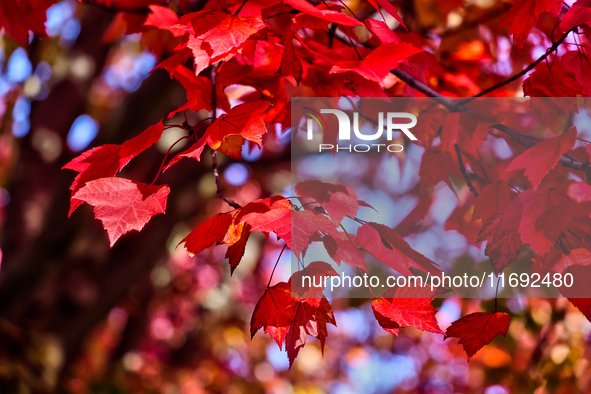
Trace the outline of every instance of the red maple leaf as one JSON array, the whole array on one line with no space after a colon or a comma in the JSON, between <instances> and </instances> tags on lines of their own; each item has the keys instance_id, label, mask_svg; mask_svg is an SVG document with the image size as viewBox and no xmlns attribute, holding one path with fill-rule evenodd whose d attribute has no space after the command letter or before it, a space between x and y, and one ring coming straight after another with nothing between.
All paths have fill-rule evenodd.
<instances>
[{"instance_id":1,"label":"red maple leaf","mask_svg":"<svg viewBox=\"0 0 591 394\"><path fill-rule=\"evenodd\" d=\"M245 17L225 15L224 19L216 26L206 32L200 37L203 42L202 49L206 49L210 55L212 62L226 56L231 53L237 53L238 49L243 45L250 36L256 33L266 26L261 19L254 17Z\"/></svg>"},{"instance_id":2,"label":"red maple leaf","mask_svg":"<svg viewBox=\"0 0 591 394\"><path fill-rule=\"evenodd\" d=\"M229 259L230 266L232 274L240 262L244 254L247 242L251 232L251 226L247 223L236 224L233 222L229 227L227 232L222 242L223 244L228 244L228 248L225 257Z\"/></svg>"},{"instance_id":3,"label":"red maple leaf","mask_svg":"<svg viewBox=\"0 0 591 394\"><path fill-rule=\"evenodd\" d=\"M493 312L489 313L477 312L468 315L452 323L447 329L445 333L444 339L453 337L457 338L467 354L468 361L484 346L490 343L496 336L501 335L505 336L508 330L510 322L510 315L500 312Z\"/></svg>"},{"instance_id":4,"label":"red maple leaf","mask_svg":"<svg viewBox=\"0 0 591 394\"><path fill-rule=\"evenodd\" d=\"M410 44L393 42L380 46L373 50L361 60L349 60L337 62L330 70L329 74L342 73L351 71L356 73L368 80L381 84L384 78L388 75L390 71L398 67L399 63L411 56L422 51L421 49L417 48Z\"/></svg>"},{"instance_id":5,"label":"red maple leaf","mask_svg":"<svg viewBox=\"0 0 591 394\"><path fill-rule=\"evenodd\" d=\"M574 3L570 9L566 12L560 23L560 27L565 31L570 30L576 26L585 24L591 28L591 7L582 5L582 2L578 2Z\"/></svg>"},{"instance_id":6,"label":"red maple leaf","mask_svg":"<svg viewBox=\"0 0 591 394\"><path fill-rule=\"evenodd\" d=\"M363 24L355 19L343 13L328 9L321 9L327 7L323 5L315 7L305 0L284 0L284 2L294 8L314 17L345 26L359 26Z\"/></svg>"},{"instance_id":7,"label":"red maple leaf","mask_svg":"<svg viewBox=\"0 0 591 394\"><path fill-rule=\"evenodd\" d=\"M420 182L420 189L422 193L428 186L434 185L442 181L446 182L450 189L454 190L449 179L450 173L455 173L459 172L457 162L454 161L454 156L448 151L442 153L435 150L429 149L423 155L419 170Z\"/></svg>"},{"instance_id":8,"label":"red maple leaf","mask_svg":"<svg viewBox=\"0 0 591 394\"><path fill-rule=\"evenodd\" d=\"M262 142L262 135L267 132L262 115L272 103L265 101L259 101L257 102L241 104L234 107L226 114L221 115L207 130L199 142L205 142L213 149L221 152L235 159L239 160L241 157L242 146L246 140L252 141L260 147Z\"/></svg>"},{"instance_id":9,"label":"red maple leaf","mask_svg":"<svg viewBox=\"0 0 591 394\"><path fill-rule=\"evenodd\" d=\"M133 230L140 231L153 216L160 213L165 213L167 198L170 191L168 185L148 185L121 178L111 177L113 178L102 178L87 182L84 186L75 193L73 197L82 202L86 202L94 207L95 217L100 220L108 234L111 248L123 234Z\"/></svg>"},{"instance_id":10,"label":"red maple leaf","mask_svg":"<svg viewBox=\"0 0 591 394\"><path fill-rule=\"evenodd\" d=\"M536 23L540 15L544 12L548 12L557 15L562 6L562 0L516 0L499 26L501 28L509 25L509 34L513 36L513 40L518 47L522 49L531 29Z\"/></svg>"},{"instance_id":11,"label":"red maple leaf","mask_svg":"<svg viewBox=\"0 0 591 394\"><path fill-rule=\"evenodd\" d=\"M303 69L302 64L295 52L293 41L297 33L291 29L287 34L284 35L283 40L284 50L281 59L280 67L278 72L286 76L292 76L296 81L298 85L301 83L303 76Z\"/></svg>"},{"instance_id":12,"label":"red maple leaf","mask_svg":"<svg viewBox=\"0 0 591 394\"><path fill-rule=\"evenodd\" d=\"M401 42L400 38L396 35L388 25L384 22L372 19L368 19L363 21L367 28L372 34L372 35L378 39L380 44L384 44Z\"/></svg>"},{"instance_id":13,"label":"red maple leaf","mask_svg":"<svg viewBox=\"0 0 591 394\"><path fill-rule=\"evenodd\" d=\"M380 325L387 331L398 336L399 328L408 327L414 327L420 330L443 334L444 333L439 326L435 316L437 310L430 304L435 298L380 298L372 301L372 308L375 316Z\"/></svg>"},{"instance_id":14,"label":"red maple leaf","mask_svg":"<svg viewBox=\"0 0 591 394\"><path fill-rule=\"evenodd\" d=\"M366 223L358 229L357 236L361 247L389 267L404 275L413 275L409 268L414 267L426 272L439 273L438 265L418 252L411 248L409 244L395 231L387 226L375 223Z\"/></svg>"},{"instance_id":15,"label":"red maple leaf","mask_svg":"<svg viewBox=\"0 0 591 394\"><path fill-rule=\"evenodd\" d=\"M45 23L46 19L46 11L51 5L55 3L55 0L4 0L0 2L0 29L4 28L7 34L13 39L23 46L27 46L29 41L29 30L42 37L46 37Z\"/></svg>"},{"instance_id":16,"label":"red maple leaf","mask_svg":"<svg viewBox=\"0 0 591 394\"><path fill-rule=\"evenodd\" d=\"M582 228L586 232L591 232L591 222L587 210L582 206L574 202L568 197L567 190L571 182L567 182L555 188L532 190L527 190L521 193L510 205L520 205L522 213L519 230L523 243L527 243L538 255L544 255L549 252L561 235L568 231L570 227Z\"/></svg>"},{"instance_id":17,"label":"red maple leaf","mask_svg":"<svg viewBox=\"0 0 591 394\"><path fill-rule=\"evenodd\" d=\"M224 239L232 222L232 215L229 213L222 213L214 216L202 223L185 237L179 244L184 243L188 252L194 255L216 244L220 244Z\"/></svg>"},{"instance_id":18,"label":"red maple leaf","mask_svg":"<svg viewBox=\"0 0 591 394\"><path fill-rule=\"evenodd\" d=\"M309 298L307 299L301 299L297 306L296 313L285 339L286 343L286 348L291 367L300 350L305 346L308 335L318 338L320 342L322 353L324 352L324 346L327 335L327 322L336 326L332 309L326 298Z\"/></svg>"},{"instance_id":19,"label":"red maple leaf","mask_svg":"<svg viewBox=\"0 0 591 394\"><path fill-rule=\"evenodd\" d=\"M532 184L533 190L537 188L543 178L547 175L549 171L555 167L562 155L572 149L576 141L577 133L576 127L572 127L568 132L560 136L549 138L528 149L522 154L513 160L507 168L506 172L512 171L520 169L525 169L524 173L528 178Z\"/></svg>"},{"instance_id":20,"label":"red maple leaf","mask_svg":"<svg viewBox=\"0 0 591 394\"><path fill-rule=\"evenodd\" d=\"M476 199L473 212L472 221L481 219L482 223L486 223L490 217L499 213L503 212L504 209L517 194L509 185L506 181L502 180L488 185L480 191Z\"/></svg>"},{"instance_id":21,"label":"red maple leaf","mask_svg":"<svg viewBox=\"0 0 591 394\"><path fill-rule=\"evenodd\" d=\"M402 26L406 28L406 27L402 19L398 14L397 10L396 9L389 1L390 0L368 0L373 7L377 10L384 19L385 21L385 18L381 11L380 6L399 22Z\"/></svg>"},{"instance_id":22,"label":"red maple leaf","mask_svg":"<svg viewBox=\"0 0 591 394\"><path fill-rule=\"evenodd\" d=\"M291 297L291 283L281 282L273 286L267 288L255 307L251 320L250 327L251 337L253 337L259 329L264 327L264 331L269 334L277 343L281 350L288 331L295 317L296 311L299 304L298 299Z\"/></svg>"},{"instance_id":23,"label":"red maple leaf","mask_svg":"<svg viewBox=\"0 0 591 394\"><path fill-rule=\"evenodd\" d=\"M325 248L330 257L340 266L341 262L343 262L349 266L359 268L367 272L368 272L363 254L360 249L357 237L351 234L339 233L342 236L338 237L333 235L327 234L322 237L322 241Z\"/></svg>"},{"instance_id":24,"label":"red maple leaf","mask_svg":"<svg viewBox=\"0 0 591 394\"><path fill-rule=\"evenodd\" d=\"M127 141L120 145L108 144L91 149L78 156L62 167L62 169L70 169L79 172L70 187L72 191L72 196L69 217L74 212L76 208L82 204L81 200L75 197L76 192L82 188L88 182L96 179L112 177L124 168L132 159L151 146L159 140L163 130L163 124L161 120L155 125L151 126L139 135L134 138Z\"/></svg>"},{"instance_id":25,"label":"red maple leaf","mask_svg":"<svg viewBox=\"0 0 591 394\"><path fill-rule=\"evenodd\" d=\"M591 53L591 46L587 45L583 45L584 52L581 50L567 52L563 57L562 60L563 67L567 67L568 70L573 73L577 81L585 90L587 94L591 94L591 60L584 53Z\"/></svg>"},{"instance_id":26,"label":"red maple leaf","mask_svg":"<svg viewBox=\"0 0 591 394\"><path fill-rule=\"evenodd\" d=\"M298 257L303 253L304 253L311 241L310 237L319 232L339 237L339 233L334 223L324 215L314 210L305 210L301 211L293 212L291 217L292 223L292 237L291 248L293 253Z\"/></svg>"},{"instance_id":27,"label":"red maple leaf","mask_svg":"<svg viewBox=\"0 0 591 394\"><path fill-rule=\"evenodd\" d=\"M275 232L279 238L283 239L290 248L292 243L291 230L291 225L292 205L290 201L280 196L273 197L254 201L241 208L234 219L236 223L248 223L251 227L251 231L271 232Z\"/></svg>"}]
</instances>

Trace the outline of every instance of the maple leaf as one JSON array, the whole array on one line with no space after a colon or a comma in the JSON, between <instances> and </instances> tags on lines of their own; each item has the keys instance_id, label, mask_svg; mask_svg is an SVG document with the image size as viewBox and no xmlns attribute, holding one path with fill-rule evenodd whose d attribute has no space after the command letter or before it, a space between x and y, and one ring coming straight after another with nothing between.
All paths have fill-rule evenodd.
<instances>
[{"instance_id":1,"label":"maple leaf","mask_svg":"<svg viewBox=\"0 0 591 394\"><path fill-rule=\"evenodd\" d=\"M426 272L430 272L435 274L439 272L438 265L418 252L411 248L409 244L397 233L393 229L381 224L371 222L365 224L358 229L357 236L361 247L380 261L389 267L404 275L413 275L409 268L414 267Z\"/></svg>"},{"instance_id":2,"label":"maple leaf","mask_svg":"<svg viewBox=\"0 0 591 394\"><path fill-rule=\"evenodd\" d=\"M285 338L287 352L291 367L300 350L306 345L307 335L314 336L320 340L322 354L324 351L324 346L327 335L327 322L336 326L336 322L331 308L326 298L310 298L308 299L301 299L297 307L295 317Z\"/></svg>"},{"instance_id":3,"label":"maple leaf","mask_svg":"<svg viewBox=\"0 0 591 394\"><path fill-rule=\"evenodd\" d=\"M148 185L121 178L112 177L93 180L88 182L72 196L78 200L86 202L94 207L95 218L100 220L108 234L111 248L123 234L133 230L140 231L153 216L160 213L165 213L167 198L170 191L168 185Z\"/></svg>"},{"instance_id":4,"label":"maple leaf","mask_svg":"<svg viewBox=\"0 0 591 394\"><path fill-rule=\"evenodd\" d=\"M513 39L518 48L522 49L531 29L536 23L540 15L544 12L548 12L557 15L561 9L562 5L562 0L516 0L499 26L499 28L509 26L509 35L513 35Z\"/></svg>"},{"instance_id":5,"label":"maple leaf","mask_svg":"<svg viewBox=\"0 0 591 394\"><path fill-rule=\"evenodd\" d=\"M305 0L284 0L284 2L294 8L312 16L338 24L345 26L359 26L363 24L355 19L343 13L328 9L320 9L325 6L322 6L315 7Z\"/></svg>"},{"instance_id":6,"label":"maple leaf","mask_svg":"<svg viewBox=\"0 0 591 394\"><path fill-rule=\"evenodd\" d=\"M565 31L570 30L576 26L585 24L591 28L591 8L587 6L583 6L578 4L580 2L576 2L565 14L560 23L560 27Z\"/></svg>"},{"instance_id":7,"label":"maple leaf","mask_svg":"<svg viewBox=\"0 0 591 394\"><path fill-rule=\"evenodd\" d=\"M414 327L421 330L435 333L444 334L439 326L435 316L437 310L430 304L435 298L378 298L372 302L372 309L379 324L387 331L398 336L399 328L408 327Z\"/></svg>"},{"instance_id":8,"label":"maple leaf","mask_svg":"<svg viewBox=\"0 0 591 394\"><path fill-rule=\"evenodd\" d=\"M577 133L575 126L563 135L549 138L528 149L522 154L514 159L507 168L506 172L512 171L520 169L525 169L524 173L528 178L532 184L533 190L537 188L541 181L548 172L555 167L562 155L574 147L576 141Z\"/></svg>"},{"instance_id":9,"label":"maple leaf","mask_svg":"<svg viewBox=\"0 0 591 394\"><path fill-rule=\"evenodd\" d=\"M179 244L179 245L184 243L184 245L188 252L194 255L216 244L220 244L224 239L232 222L232 215L229 213L221 213L214 216L202 223L185 237Z\"/></svg>"},{"instance_id":10,"label":"maple leaf","mask_svg":"<svg viewBox=\"0 0 591 394\"><path fill-rule=\"evenodd\" d=\"M591 223L587 210L582 206L572 201L567 194L567 189L572 182L568 182L555 188L536 190L538 191L527 190L521 193L514 201L523 205L523 213L519 230L523 242L529 244L534 251L540 255L548 253L560 236L566 232L571 227L579 227L586 233L591 231Z\"/></svg>"},{"instance_id":11,"label":"maple leaf","mask_svg":"<svg viewBox=\"0 0 591 394\"><path fill-rule=\"evenodd\" d=\"M380 6L399 22L405 29L406 27L402 19L399 15L395 7L387 0L368 0L371 5L378 11L384 20L386 20L384 16L381 11Z\"/></svg>"},{"instance_id":12,"label":"maple leaf","mask_svg":"<svg viewBox=\"0 0 591 394\"><path fill-rule=\"evenodd\" d=\"M562 61L563 66L567 67L574 74L577 81L585 90L587 94L591 94L591 62L585 54L580 51L569 51L563 56ZM587 45L588 46L584 46L586 53L590 53L591 47Z\"/></svg>"},{"instance_id":13,"label":"maple leaf","mask_svg":"<svg viewBox=\"0 0 591 394\"><path fill-rule=\"evenodd\" d=\"M203 137L200 139L200 143L205 142L213 149L221 152L237 160L241 159L241 148L246 140L252 141L260 147L262 143L262 135L267 132L262 115L272 103L266 101L260 101L256 102L240 104L234 107L226 114L221 115L207 130Z\"/></svg>"},{"instance_id":14,"label":"maple leaf","mask_svg":"<svg viewBox=\"0 0 591 394\"><path fill-rule=\"evenodd\" d=\"M524 95L532 97L549 97L548 99L540 100L531 100L530 104L536 111L543 121L550 116L554 114L558 114L562 111L569 117L571 110L578 113L578 109L576 97L579 95L586 95L586 91L577 81L572 73L559 70L555 66L554 70L550 70L546 69L538 70L531 74L529 78L524 81L523 86Z\"/></svg>"},{"instance_id":15,"label":"maple leaf","mask_svg":"<svg viewBox=\"0 0 591 394\"><path fill-rule=\"evenodd\" d=\"M280 67L278 72L286 76L292 76L296 81L298 85L301 83L303 76L303 69L301 61L298 58L295 52L293 41L297 33L291 29L287 34L284 35L283 40L284 49L281 60Z\"/></svg>"},{"instance_id":16,"label":"maple leaf","mask_svg":"<svg viewBox=\"0 0 591 394\"><path fill-rule=\"evenodd\" d=\"M150 73L158 69L164 69L168 71L171 79L179 66L183 63L188 60L192 53L190 48L185 47L175 52L169 57L161 62L152 69Z\"/></svg>"},{"instance_id":17,"label":"maple leaf","mask_svg":"<svg viewBox=\"0 0 591 394\"><path fill-rule=\"evenodd\" d=\"M459 342L463 347L467 355L468 361L483 347L491 342L496 336L501 335L505 336L508 330L510 322L510 315L500 312L493 312L489 313L477 312L468 315L452 323L447 329L445 333L444 339L455 337L459 338Z\"/></svg>"},{"instance_id":18,"label":"maple leaf","mask_svg":"<svg viewBox=\"0 0 591 394\"><path fill-rule=\"evenodd\" d=\"M358 200L357 196L353 189L345 185L337 185L321 182L317 180L310 180L295 184L294 190L305 209L317 209L317 205L307 199L313 198L324 210L336 226L340 224L344 217L355 217L360 206L373 207L362 201Z\"/></svg>"},{"instance_id":19,"label":"maple leaf","mask_svg":"<svg viewBox=\"0 0 591 394\"><path fill-rule=\"evenodd\" d=\"M327 234L322 237L322 241L325 248L330 257L340 266L341 262L343 262L352 267L356 267L368 272L368 271L363 254L358 246L358 241L356 236L349 234L343 234L340 238L329 234Z\"/></svg>"},{"instance_id":20,"label":"maple leaf","mask_svg":"<svg viewBox=\"0 0 591 394\"><path fill-rule=\"evenodd\" d=\"M494 215L489 218L482 227L475 242L488 241L485 250L485 255L489 257L494 270L497 275L514 260L518 257L522 245L522 241L519 232L519 224L521 216L520 205L514 205L512 208Z\"/></svg>"},{"instance_id":21,"label":"maple leaf","mask_svg":"<svg viewBox=\"0 0 591 394\"><path fill-rule=\"evenodd\" d=\"M171 167L177 163L183 158L192 158L199 161L202 153L205 146L202 142L197 142L187 149L183 151L176 154L167 164L162 171L163 173Z\"/></svg>"},{"instance_id":22,"label":"maple leaf","mask_svg":"<svg viewBox=\"0 0 591 394\"><path fill-rule=\"evenodd\" d=\"M247 242L251 232L251 226L247 223L236 224L232 223L229 228L222 242L223 244L228 244L228 248L225 257L229 259L230 266L232 274L240 262L244 254Z\"/></svg>"},{"instance_id":23,"label":"maple leaf","mask_svg":"<svg viewBox=\"0 0 591 394\"><path fill-rule=\"evenodd\" d=\"M221 23L210 29L199 38L210 47L206 50L211 51L210 55L213 62L230 53L235 53L250 36L256 33L266 26L261 19L254 17L245 17L226 15Z\"/></svg>"},{"instance_id":24,"label":"maple leaf","mask_svg":"<svg viewBox=\"0 0 591 394\"><path fill-rule=\"evenodd\" d=\"M372 19L367 19L363 21L367 28L380 42L380 44L385 44L392 43L401 42L400 38L395 34L385 22L380 21Z\"/></svg>"},{"instance_id":25,"label":"maple leaf","mask_svg":"<svg viewBox=\"0 0 591 394\"><path fill-rule=\"evenodd\" d=\"M509 185L506 181L502 180L490 184L481 190L476 198L472 219L472 221L481 219L482 223L486 223L490 217L499 213L503 212L504 209L517 194Z\"/></svg>"},{"instance_id":26,"label":"maple leaf","mask_svg":"<svg viewBox=\"0 0 591 394\"><path fill-rule=\"evenodd\" d=\"M168 29L172 25L179 19L177 14L169 8L158 5L149 5L150 13L143 24L146 26L151 26L156 27L160 29ZM175 31L173 29L171 32Z\"/></svg>"},{"instance_id":27,"label":"maple leaf","mask_svg":"<svg viewBox=\"0 0 591 394\"><path fill-rule=\"evenodd\" d=\"M422 193L428 186L436 184L444 180L451 190L454 190L449 179L450 173L454 173L457 166L451 153L448 151L442 153L434 150L426 150L423 156L419 170L420 182L420 189Z\"/></svg>"},{"instance_id":28,"label":"maple leaf","mask_svg":"<svg viewBox=\"0 0 591 394\"><path fill-rule=\"evenodd\" d=\"M341 73L351 71L356 73L368 80L381 84L384 78L388 75L390 71L398 67L399 63L411 56L422 51L422 49L417 48L410 44L392 42L378 47L370 52L363 60L355 61L346 60L337 62L329 71L330 74Z\"/></svg>"},{"instance_id":29,"label":"maple leaf","mask_svg":"<svg viewBox=\"0 0 591 394\"><path fill-rule=\"evenodd\" d=\"M46 32L45 23L47 10L56 0L2 0L0 3L0 31L3 27L8 35L22 46L27 46L29 42L29 30L42 37L46 37Z\"/></svg>"},{"instance_id":30,"label":"maple leaf","mask_svg":"<svg viewBox=\"0 0 591 394\"><path fill-rule=\"evenodd\" d=\"M241 208L234 219L234 223L248 223L251 227L251 231L271 232L275 232L279 238L283 239L286 243L287 247L291 248L292 241L291 232L291 225L292 205L290 201L280 196L273 197L254 201Z\"/></svg>"},{"instance_id":31,"label":"maple leaf","mask_svg":"<svg viewBox=\"0 0 591 394\"><path fill-rule=\"evenodd\" d=\"M297 211L292 213L292 239L291 248L295 256L299 257L301 253L304 253L310 243L310 237L318 232L332 235L338 237L339 234L334 223L324 215L318 212L311 210L304 210L302 211Z\"/></svg>"},{"instance_id":32,"label":"maple leaf","mask_svg":"<svg viewBox=\"0 0 591 394\"><path fill-rule=\"evenodd\" d=\"M291 296L291 283L281 282L273 286L267 288L255 307L251 320L250 327L251 337L253 337L259 329L264 327L264 331L269 334L276 342L281 350L288 331L295 317L296 310L299 305L298 299Z\"/></svg>"},{"instance_id":33,"label":"maple leaf","mask_svg":"<svg viewBox=\"0 0 591 394\"><path fill-rule=\"evenodd\" d=\"M127 141L120 145L108 144L93 148L81 154L62 167L62 169L70 169L79 172L70 187L72 194L69 216L82 204L82 201L74 196L86 183L95 179L112 177L120 171L135 157L158 141L162 135L163 127L162 120L155 125L149 127L139 135Z\"/></svg>"}]
</instances>

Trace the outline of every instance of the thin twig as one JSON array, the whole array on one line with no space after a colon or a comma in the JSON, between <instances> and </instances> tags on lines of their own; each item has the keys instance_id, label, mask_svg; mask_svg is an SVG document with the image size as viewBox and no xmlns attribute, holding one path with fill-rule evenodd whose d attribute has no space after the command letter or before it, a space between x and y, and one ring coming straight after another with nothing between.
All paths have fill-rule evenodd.
<instances>
[{"instance_id":1,"label":"thin twig","mask_svg":"<svg viewBox=\"0 0 591 394\"><path fill-rule=\"evenodd\" d=\"M218 196L222 199L232 207L236 209L241 208L241 205L240 205L225 195L222 189L217 158L217 152L211 148L212 168L214 175L217 192ZM211 65L211 70L212 95L211 99L212 118L216 120L217 104L217 95L216 76L215 65Z\"/></svg>"},{"instance_id":2,"label":"thin twig","mask_svg":"<svg viewBox=\"0 0 591 394\"><path fill-rule=\"evenodd\" d=\"M285 250L287 245L285 244L282 249L280 253L274 266L268 282L267 287L268 289L269 287L274 274L276 268L284 251Z\"/></svg>"},{"instance_id":3,"label":"thin twig","mask_svg":"<svg viewBox=\"0 0 591 394\"><path fill-rule=\"evenodd\" d=\"M547 49L545 53L532 63L520 72L495 85L492 86L476 94L469 98L467 98L458 102L459 105L464 105L470 102L476 98L487 94L518 79L530 71L541 62L545 60L549 55L557 49L568 36L576 27L563 34L552 46Z\"/></svg>"},{"instance_id":4,"label":"thin twig","mask_svg":"<svg viewBox=\"0 0 591 394\"><path fill-rule=\"evenodd\" d=\"M456 154L458 159L460 170L470 190L475 197L478 197L478 193L475 188L470 179L462 159L460 148L457 142L454 146Z\"/></svg>"}]
</instances>

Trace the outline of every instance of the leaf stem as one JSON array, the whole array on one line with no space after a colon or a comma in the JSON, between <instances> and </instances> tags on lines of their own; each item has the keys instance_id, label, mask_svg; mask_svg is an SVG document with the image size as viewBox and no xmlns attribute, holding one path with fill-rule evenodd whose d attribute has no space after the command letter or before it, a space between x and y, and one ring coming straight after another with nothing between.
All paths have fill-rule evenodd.
<instances>
[{"instance_id":1,"label":"leaf stem","mask_svg":"<svg viewBox=\"0 0 591 394\"><path fill-rule=\"evenodd\" d=\"M214 175L217 192L218 196L222 199L232 207L236 209L241 208L241 205L237 203L225 195L222 189L217 158L217 152L211 148L212 168ZM212 90L211 103L212 115L211 117L215 122L217 110L217 97L216 74L216 66L215 64L211 66L211 78Z\"/></svg>"},{"instance_id":2,"label":"leaf stem","mask_svg":"<svg viewBox=\"0 0 591 394\"><path fill-rule=\"evenodd\" d=\"M268 289L270 285L270 284L277 266L283 253L286 248L287 245L285 244L282 249L279 255L271 273L267 286Z\"/></svg>"},{"instance_id":3,"label":"leaf stem","mask_svg":"<svg viewBox=\"0 0 591 394\"><path fill-rule=\"evenodd\" d=\"M460 170L470 190L475 197L478 197L478 193L475 188L470 179L464 164L463 161L459 145L456 143L454 146L456 154L458 159Z\"/></svg>"}]
</instances>

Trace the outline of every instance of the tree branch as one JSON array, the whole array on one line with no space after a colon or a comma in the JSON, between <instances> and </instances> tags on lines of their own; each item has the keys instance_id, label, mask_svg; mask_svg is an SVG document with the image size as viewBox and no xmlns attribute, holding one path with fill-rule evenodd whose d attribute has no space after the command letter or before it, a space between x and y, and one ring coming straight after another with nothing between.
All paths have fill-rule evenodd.
<instances>
[{"instance_id":1,"label":"tree branch","mask_svg":"<svg viewBox=\"0 0 591 394\"><path fill-rule=\"evenodd\" d=\"M478 193L475 188L470 179L462 159L460 148L457 142L454 146L456 154L458 159L460 170L463 176L464 177L468 187L472 193L475 197L478 197Z\"/></svg>"}]
</instances>

